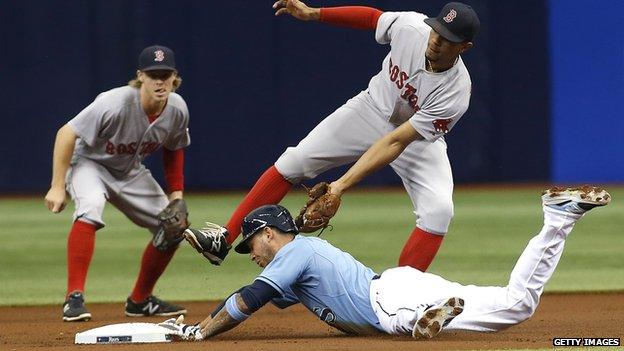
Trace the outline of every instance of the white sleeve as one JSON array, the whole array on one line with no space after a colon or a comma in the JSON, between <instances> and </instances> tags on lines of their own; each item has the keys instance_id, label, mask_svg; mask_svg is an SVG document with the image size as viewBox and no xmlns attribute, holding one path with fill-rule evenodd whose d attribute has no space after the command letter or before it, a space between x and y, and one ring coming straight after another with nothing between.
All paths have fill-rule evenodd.
<instances>
[{"instance_id":1,"label":"white sleeve","mask_svg":"<svg viewBox=\"0 0 624 351\"><path fill-rule=\"evenodd\" d=\"M450 98L440 101L433 106L429 107L425 106L414 114L408 121L414 128L420 134L428 141L434 141L443 136L451 130L468 108L470 95L468 93L467 97L463 97L460 101Z\"/></svg>"},{"instance_id":2,"label":"white sleeve","mask_svg":"<svg viewBox=\"0 0 624 351\"><path fill-rule=\"evenodd\" d=\"M375 33L375 37L376 41L380 44L387 44L391 42L393 31L393 25L397 20L401 14L400 12L385 12L379 17Z\"/></svg>"},{"instance_id":3,"label":"white sleeve","mask_svg":"<svg viewBox=\"0 0 624 351\"><path fill-rule=\"evenodd\" d=\"M428 30L428 26L424 23L424 19L428 17L423 14L415 12L385 12L379 17L375 33L375 39L380 44L387 44L394 41L400 29L407 27L412 27L422 33L426 33ZM416 39L420 40L421 38Z\"/></svg>"}]
</instances>

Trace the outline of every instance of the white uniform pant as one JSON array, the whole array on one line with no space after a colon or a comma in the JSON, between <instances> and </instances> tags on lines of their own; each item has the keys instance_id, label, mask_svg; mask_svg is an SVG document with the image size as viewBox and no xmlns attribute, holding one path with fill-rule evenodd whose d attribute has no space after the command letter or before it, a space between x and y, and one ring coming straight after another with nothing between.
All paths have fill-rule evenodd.
<instances>
[{"instance_id":1,"label":"white uniform pant","mask_svg":"<svg viewBox=\"0 0 624 351\"><path fill-rule=\"evenodd\" d=\"M159 230L159 222L157 218L158 213L168 205L168 198L160 186L152 176L150 171L144 167L135 170L125 177L120 179L115 177L104 167L98 163L85 158L80 158L71 167L67 175L67 189L75 203L74 220L82 218L94 224L99 228L104 227L105 223L102 216L107 200L128 217L131 221L140 226L147 228L154 234Z\"/></svg>"},{"instance_id":2,"label":"white uniform pant","mask_svg":"<svg viewBox=\"0 0 624 351\"><path fill-rule=\"evenodd\" d=\"M422 272L410 267L400 267L385 270L380 278L372 281L370 292L371 303L383 329L390 334L410 334L416 321L426 307L453 297L463 298L465 302L465 310L448 324L445 330L496 331L515 325L531 317L536 309L545 285L554 272L562 254L566 238L581 215L568 214L544 206L544 225L539 234L532 238L518 260L510 276L508 285L504 287L464 285L446 280L436 275Z\"/></svg>"},{"instance_id":3,"label":"white uniform pant","mask_svg":"<svg viewBox=\"0 0 624 351\"><path fill-rule=\"evenodd\" d=\"M297 146L288 148L275 163L276 169L290 182L296 184L303 180L311 179L330 169L354 162L378 140L395 129L394 125L388 122L389 116L382 115L370 98L368 92L364 91L353 98L319 123ZM400 176L413 204L417 227L429 232L442 235L447 232L453 213L452 193L453 189L452 172L446 151L447 147L444 139L440 138L433 142L417 140L411 143L396 160L390 164L394 171Z\"/></svg>"}]
</instances>

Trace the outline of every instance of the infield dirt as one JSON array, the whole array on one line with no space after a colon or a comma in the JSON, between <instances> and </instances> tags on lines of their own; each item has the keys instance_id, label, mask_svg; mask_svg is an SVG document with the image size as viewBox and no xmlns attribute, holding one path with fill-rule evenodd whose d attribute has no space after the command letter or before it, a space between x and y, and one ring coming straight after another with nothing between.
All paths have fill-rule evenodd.
<instances>
[{"instance_id":1,"label":"infield dirt","mask_svg":"<svg viewBox=\"0 0 624 351\"><path fill-rule=\"evenodd\" d=\"M379 336L367 337L346 336L323 323L301 305L282 310L268 305L237 328L206 342L182 342L159 344L74 345L74 335L78 332L108 324L131 322L158 322L166 319L162 317L140 318L128 318L123 316L123 303L113 304L89 304L88 308L95 318L88 322L73 323L61 322L61 306L0 307L0 350L154 350L226 350L231 351L246 350L432 350L519 349L552 348L552 337L589 337L622 338L624 331L624 292L596 294L548 294L544 296L536 313L530 320L504 331L493 333L448 332L430 340L415 340L408 337ZM189 310L187 321L196 322L208 315L216 305L216 302L184 302L184 306Z\"/></svg>"}]
</instances>

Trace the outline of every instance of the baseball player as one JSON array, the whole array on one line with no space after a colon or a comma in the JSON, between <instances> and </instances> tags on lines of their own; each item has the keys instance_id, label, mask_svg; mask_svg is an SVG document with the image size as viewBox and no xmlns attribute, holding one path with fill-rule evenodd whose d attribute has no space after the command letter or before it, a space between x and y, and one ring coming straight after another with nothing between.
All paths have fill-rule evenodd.
<instances>
[{"instance_id":1,"label":"baseball player","mask_svg":"<svg viewBox=\"0 0 624 351\"><path fill-rule=\"evenodd\" d=\"M74 221L69 233L67 246L68 276L66 301L63 306L63 321L89 320L91 315L84 306L84 293L87 273L94 249L96 231L104 227L103 212L106 202L110 202L136 224L149 230L154 236L145 249L141 262L140 271L134 289L126 301L125 314L129 316L169 315L187 313L184 308L161 300L151 295L154 285L167 266L182 239L166 238L163 233L163 222L157 217L169 203L180 202L183 196L183 148L191 144L188 132L189 115L187 106L182 97L174 92L182 84L175 65L174 51L166 47L157 45L145 48L140 54L136 76L127 86L119 87L99 94L94 101L58 131L54 147L52 182L45 199L46 207L55 214L65 209L67 191L75 203ZM163 146L165 175L169 188L168 196L162 189L142 163L143 158Z\"/></svg>"},{"instance_id":2,"label":"baseball player","mask_svg":"<svg viewBox=\"0 0 624 351\"><path fill-rule=\"evenodd\" d=\"M266 205L248 213L242 224L243 239L234 249L240 253L249 253L251 260L264 269L252 284L239 289L218 306L213 313L197 325L184 325L182 319L171 319L160 324L171 329L183 339L198 340L211 337L236 326L269 301L281 308L301 303L329 325L347 333L356 334L386 333L431 338L443 330L498 331L519 323L531 317L536 309L545 285L552 275L562 255L565 242L576 222L594 207L608 205L611 196L604 190L596 187L586 186L578 188L551 188L544 192L542 197L544 224L540 232L530 240L511 273L508 285L503 287L464 285L407 266L389 269L378 275L347 253L316 237L300 236L289 212L279 205ZM210 244L202 236L195 238L194 245Z\"/></svg>"},{"instance_id":3,"label":"baseball player","mask_svg":"<svg viewBox=\"0 0 624 351\"><path fill-rule=\"evenodd\" d=\"M468 107L471 93L471 79L460 55L470 49L480 25L477 15L469 5L453 2L444 6L438 17L431 18L416 12L382 12L374 8L357 6L321 8L311 8L298 0L279 0L272 6L277 10L276 15L288 14L302 21L318 21L355 28L374 30L377 43L390 45L390 51L381 64L381 71L371 79L368 88L351 99L323 120L296 147L288 147L275 163L260 178L238 207L225 227L212 224L203 232L214 239L216 250L207 256L214 264L221 264L230 246L239 234L242 218L253 209L262 205L279 203L295 183L314 178L328 169L357 161L341 178L331 184L330 192L339 196L372 172L389 164L400 177L412 201L417 222L399 257L399 266L409 265L423 271L427 269L437 252L453 216L453 180L444 137L457 123Z\"/></svg>"}]
</instances>

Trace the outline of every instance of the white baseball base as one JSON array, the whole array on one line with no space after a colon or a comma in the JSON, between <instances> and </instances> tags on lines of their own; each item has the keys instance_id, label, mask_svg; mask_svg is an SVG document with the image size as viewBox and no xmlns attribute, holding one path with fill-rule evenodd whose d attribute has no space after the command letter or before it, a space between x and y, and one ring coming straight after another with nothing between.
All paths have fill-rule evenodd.
<instances>
[{"instance_id":1,"label":"white baseball base","mask_svg":"<svg viewBox=\"0 0 624 351\"><path fill-rule=\"evenodd\" d=\"M105 344L128 343L151 343L172 342L172 331L152 323L122 323L116 324L108 325L88 330L75 335L75 344Z\"/></svg>"}]
</instances>

